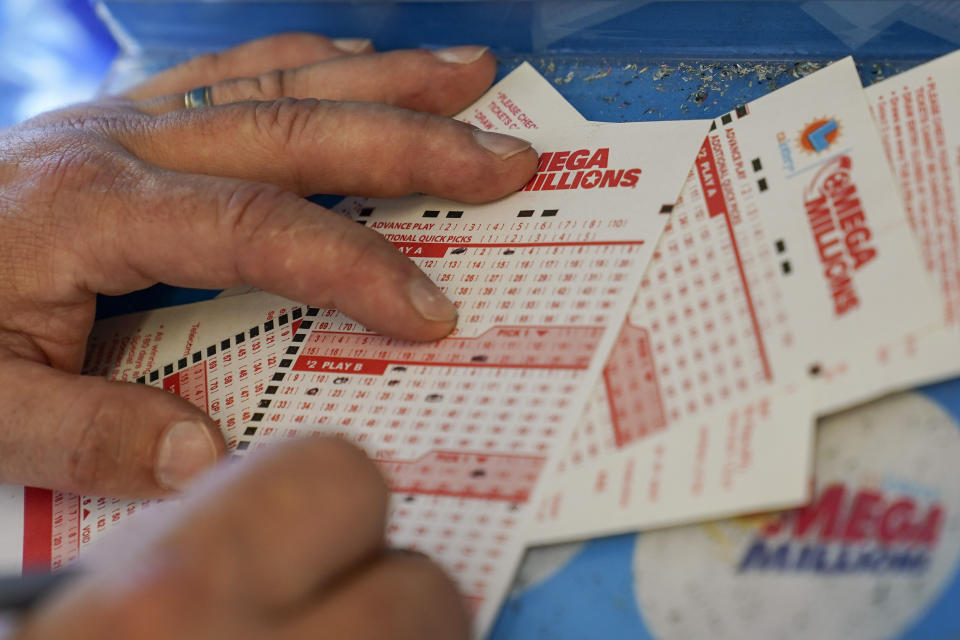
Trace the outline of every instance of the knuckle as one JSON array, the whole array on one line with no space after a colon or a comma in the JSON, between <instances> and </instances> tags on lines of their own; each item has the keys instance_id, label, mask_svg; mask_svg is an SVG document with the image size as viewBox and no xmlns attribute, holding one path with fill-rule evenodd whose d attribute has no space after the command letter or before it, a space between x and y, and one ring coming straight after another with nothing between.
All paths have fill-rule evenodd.
<instances>
[{"instance_id":1,"label":"knuckle","mask_svg":"<svg viewBox=\"0 0 960 640\"><path fill-rule=\"evenodd\" d=\"M243 81L247 85L247 91L243 92L243 99L261 100L262 101L279 99L283 97L287 94L288 75L287 71L281 70L274 70L261 74L254 78L247 79Z\"/></svg>"},{"instance_id":2,"label":"knuckle","mask_svg":"<svg viewBox=\"0 0 960 640\"><path fill-rule=\"evenodd\" d=\"M364 271L368 272L386 263L392 271L399 267L392 258L400 256L394 246L382 236L372 230L348 227L344 229L343 236L337 244L345 254L338 262L335 278L352 278Z\"/></svg>"},{"instance_id":3,"label":"knuckle","mask_svg":"<svg viewBox=\"0 0 960 640\"><path fill-rule=\"evenodd\" d=\"M74 129L95 128L99 124L85 121L76 123L67 131L60 129L43 129L31 136L21 148L20 162L23 169L16 184L30 191L31 201L45 202L62 191L84 191L88 193L109 193L121 179L131 174L138 163L118 145L112 144L104 138L88 131Z\"/></svg>"},{"instance_id":4,"label":"knuckle","mask_svg":"<svg viewBox=\"0 0 960 640\"><path fill-rule=\"evenodd\" d=\"M218 212L220 218L217 226L232 237L264 240L265 226L271 222L271 214L275 212L289 202L290 194L279 188L266 184L241 182L226 192Z\"/></svg>"},{"instance_id":5,"label":"knuckle","mask_svg":"<svg viewBox=\"0 0 960 640\"><path fill-rule=\"evenodd\" d=\"M300 192L305 191L306 182L305 169L300 163L290 161L291 154L308 141L315 141L318 136L313 134L321 130L317 125L324 117L331 103L312 99L298 99L281 97L276 100L256 104L251 112L253 136L258 141L265 155L273 157L278 167L282 167L287 175L281 177L282 184Z\"/></svg>"},{"instance_id":6,"label":"knuckle","mask_svg":"<svg viewBox=\"0 0 960 640\"><path fill-rule=\"evenodd\" d=\"M271 102L257 105L252 112L254 130L273 145L274 150L287 150L304 135L315 118L322 103L318 100L308 99L282 98Z\"/></svg>"},{"instance_id":7,"label":"knuckle","mask_svg":"<svg viewBox=\"0 0 960 640\"><path fill-rule=\"evenodd\" d=\"M86 494L104 490L106 484L122 479L116 478L117 470L114 465L119 456L108 425L109 410L106 399L101 393L101 397L86 400L91 409L79 414L68 413L64 418L74 423L70 425L62 425L60 432L75 432L74 443L68 459L68 480L72 490L82 494Z\"/></svg>"}]
</instances>

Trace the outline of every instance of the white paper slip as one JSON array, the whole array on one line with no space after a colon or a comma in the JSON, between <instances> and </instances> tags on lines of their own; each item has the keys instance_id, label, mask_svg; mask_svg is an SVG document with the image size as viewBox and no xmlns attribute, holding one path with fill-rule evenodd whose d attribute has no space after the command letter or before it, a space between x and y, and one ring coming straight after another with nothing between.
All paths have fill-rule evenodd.
<instances>
[{"instance_id":1,"label":"white paper slip","mask_svg":"<svg viewBox=\"0 0 960 640\"><path fill-rule=\"evenodd\" d=\"M265 321L296 306L293 302L271 294L257 292L253 295L237 297L233 300L216 299L109 318L96 323L90 335L83 370L85 374L105 377L112 380L131 381L162 365L191 355L197 347Z\"/></svg>"},{"instance_id":2,"label":"white paper slip","mask_svg":"<svg viewBox=\"0 0 960 640\"><path fill-rule=\"evenodd\" d=\"M563 485L551 484L549 493L538 506L537 522L550 524L533 526L527 540L532 545L660 527L745 513L798 506L808 499L811 480L814 419L809 414L809 393L772 391L729 409L708 411L673 424L670 430L653 434L637 446L623 449L579 466L574 473L559 476Z\"/></svg>"},{"instance_id":3,"label":"white paper slip","mask_svg":"<svg viewBox=\"0 0 960 640\"><path fill-rule=\"evenodd\" d=\"M848 58L718 119L704 144L648 270L583 422L577 429L554 481L559 486L593 485L596 471L582 473L576 468L588 460L636 454L638 463L651 459L649 437L669 441L674 430L686 430L707 411L730 410L790 385L815 385L809 402L796 407L805 413L792 422L804 438L815 413L862 400L890 389L891 379L853 375L860 363L872 362L879 347L927 326L935 319L935 298L908 230L908 223L885 163L853 63ZM796 487L806 481L804 464L782 468L783 502L797 499ZM724 508L706 495L685 513L689 519ZM605 530L606 520L598 514L579 521L581 537ZM533 540L553 539L549 509L540 509L541 520ZM645 511L633 511L635 529L647 526ZM623 514L610 513L610 520L628 528ZM735 494L726 495L727 505L738 503ZM740 507L752 510L746 497Z\"/></svg>"},{"instance_id":4,"label":"white paper slip","mask_svg":"<svg viewBox=\"0 0 960 640\"><path fill-rule=\"evenodd\" d=\"M179 394L210 412L223 425L230 385L249 375L265 387L262 399L250 394L256 405L237 441L238 452L298 432L337 433L364 446L391 480L394 496L389 536L394 545L416 546L442 563L457 579L475 607L478 629L488 627L524 548L520 532L541 470L566 441L619 327L666 217L659 213L664 203L673 201L708 123L630 124L612 129L588 125L560 134L536 131L545 154L540 174L566 174L570 189L520 192L491 205L466 206L429 198L369 202L354 218L383 233L429 274L459 306L462 319L452 337L435 344L410 344L376 336L335 311L316 311L282 353L276 372L240 364L252 351L251 341L265 339L265 323L205 344L194 341L191 352L137 379ZM144 504L89 498L63 499L53 501L54 526L47 540L52 565L68 562Z\"/></svg>"},{"instance_id":5,"label":"white paper slip","mask_svg":"<svg viewBox=\"0 0 960 640\"><path fill-rule=\"evenodd\" d=\"M940 299L939 322L932 330L915 332L904 340L881 349L866 369L868 373L898 382L902 388L925 382L960 375L960 52L955 52L870 87L866 90L886 153L902 195L913 232L919 244L925 267L936 282ZM905 306L912 307L912 298L904 298Z\"/></svg>"},{"instance_id":6,"label":"white paper slip","mask_svg":"<svg viewBox=\"0 0 960 640\"><path fill-rule=\"evenodd\" d=\"M268 372L275 368L297 325L299 308L284 298L261 292L249 295L213 300L112 318L97 323L91 334L84 373L120 380L147 382L150 376L155 385L186 398L213 417L220 426L229 447L235 446L242 424L252 416L255 400L265 389ZM155 503L84 496L32 488L18 488L17 501L0 501L0 538L18 538L24 543L17 547L18 561L28 567L58 568L70 563L111 530ZM208 350L221 348L225 339L233 346L239 334L249 336L240 349L231 350L229 358L208 357ZM207 395L208 388L217 389L215 394ZM247 330L256 325L254 336Z\"/></svg>"},{"instance_id":7,"label":"white paper slip","mask_svg":"<svg viewBox=\"0 0 960 640\"><path fill-rule=\"evenodd\" d=\"M4 575L14 575L21 572L23 564L23 544L24 540L23 529L23 487L0 485L0 540L0 572Z\"/></svg>"},{"instance_id":8,"label":"white paper slip","mask_svg":"<svg viewBox=\"0 0 960 640\"><path fill-rule=\"evenodd\" d=\"M525 130L535 129L551 131L559 131L568 126L586 122L583 117L554 87L549 81L540 74L528 62L523 62L494 86L471 106L460 113L454 118L486 130L514 133L523 137Z\"/></svg>"},{"instance_id":9,"label":"white paper slip","mask_svg":"<svg viewBox=\"0 0 960 640\"><path fill-rule=\"evenodd\" d=\"M139 379L185 397L219 422L230 449L236 447L239 426L250 419L255 405L299 321L293 314L300 311L293 302L244 286L224 292L217 300L156 310L99 321L91 334L84 372L126 382ZM15 487L17 500L6 502L0 520L0 534L24 540L23 518L27 519L29 543L24 550L5 545L18 564L23 556L29 565L58 567L67 564L117 526L154 503L147 501L131 501L86 497L28 488L25 506L23 490ZM498 105L529 126L567 124L583 120L531 66L525 63L497 84L468 110L504 122L489 104Z\"/></svg>"},{"instance_id":10,"label":"white paper slip","mask_svg":"<svg viewBox=\"0 0 960 640\"><path fill-rule=\"evenodd\" d=\"M553 86L528 63L524 62L492 87L469 107L453 118L485 130L514 134L535 141L527 132L532 131L561 133L566 127L586 124L585 120L557 91ZM337 211L356 213L367 207L367 198L350 197L346 199L337 206ZM231 289L226 295L234 294ZM542 134L535 139L543 139Z\"/></svg>"},{"instance_id":11,"label":"white paper slip","mask_svg":"<svg viewBox=\"0 0 960 640\"><path fill-rule=\"evenodd\" d=\"M542 154L541 169L530 188L493 204L473 206L426 198L366 202L353 218L384 234L443 288L461 309L458 329L444 341L423 346L376 337L332 310L309 314L264 398L265 410L251 421L249 442L238 443L241 452L296 433L337 433L358 442L382 467L394 492L388 539L395 545L416 548L434 557L455 576L475 611L478 632L489 627L525 545L521 532L542 471L565 445L613 341L666 218L660 211L674 199L707 125L699 122L567 127L563 132L530 131ZM564 189L534 189L547 181Z\"/></svg>"},{"instance_id":12,"label":"white paper slip","mask_svg":"<svg viewBox=\"0 0 960 640\"><path fill-rule=\"evenodd\" d=\"M586 121L557 91L554 87L527 62L523 62L493 86L470 106L454 118L486 130L508 133L512 132L521 137L525 136L524 130L561 131L568 126L582 124ZM366 198L348 197L337 207L338 211L358 212L365 207ZM257 291L248 285L241 285L222 292L218 297L228 297Z\"/></svg>"}]
</instances>

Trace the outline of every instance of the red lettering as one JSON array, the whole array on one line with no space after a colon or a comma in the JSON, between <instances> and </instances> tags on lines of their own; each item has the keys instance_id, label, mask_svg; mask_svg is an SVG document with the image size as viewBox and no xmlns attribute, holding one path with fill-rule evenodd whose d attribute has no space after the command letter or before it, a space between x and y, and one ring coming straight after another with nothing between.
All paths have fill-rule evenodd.
<instances>
[{"instance_id":1,"label":"red lettering","mask_svg":"<svg viewBox=\"0 0 960 640\"><path fill-rule=\"evenodd\" d=\"M916 508L913 499L903 498L896 501L887 508L881 519L877 534L878 541L886 546L899 541L904 541L909 539L911 533L912 521Z\"/></svg>"},{"instance_id":2,"label":"red lettering","mask_svg":"<svg viewBox=\"0 0 960 640\"><path fill-rule=\"evenodd\" d=\"M540 155L537 171L540 172L544 172L553 155L553 152L545 152Z\"/></svg>"},{"instance_id":3,"label":"red lettering","mask_svg":"<svg viewBox=\"0 0 960 640\"><path fill-rule=\"evenodd\" d=\"M587 161L590 156L590 150L582 149L572 152L567 160L566 167L569 170L578 170L586 168Z\"/></svg>"},{"instance_id":4,"label":"red lettering","mask_svg":"<svg viewBox=\"0 0 960 640\"><path fill-rule=\"evenodd\" d=\"M864 489L858 492L854 498L843 536L844 541L857 542L867 539L870 535L871 525L877 520L877 506L883 504L882 494L874 490Z\"/></svg>"},{"instance_id":5,"label":"red lettering","mask_svg":"<svg viewBox=\"0 0 960 640\"><path fill-rule=\"evenodd\" d=\"M605 171L603 177L599 186L602 188L607 187L614 187L618 186L623 175L624 171L622 170L616 170L610 169Z\"/></svg>"},{"instance_id":6,"label":"red lettering","mask_svg":"<svg viewBox=\"0 0 960 640\"><path fill-rule=\"evenodd\" d=\"M570 152L566 151L555 152L547 168L548 171L557 171L562 170Z\"/></svg>"},{"instance_id":7,"label":"red lettering","mask_svg":"<svg viewBox=\"0 0 960 640\"><path fill-rule=\"evenodd\" d=\"M838 517L845 493L844 485L831 485L822 492L816 502L798 511L794 527L794 537L802 538L813 525L822 521L818 537L822 540L829 540L835 536L838 522Z\"/></svg>"},{"instance_id":8,"label":"red lettering","mask_svg":"<svg viewBox=\"0 0 960 640\"><path fill-rule=\"evenodd\" d=\"M943 511L940 506L934 505L930 509L925 518L917 527L914 534L914 538L917 542L929 545L936 543L939 538L939 534L943 519Z\"/></svg>"},{"instance_id":9,"label":"red lettering","mask_svg":"<svg viewBox=\"0 0 960 640\"><path fill-rule=\"evenodd\" d=\"M570 173L565 171L561 175L559 183L557 185L557 189L572 189L572 184L568 180Z\"/></svg>"},{"instance_id":10,"label":"red lettering","mask_svg":"<svg viewBox=\"0 0 960 640\"><path fill-rule=\"evenodd\" d=\"M593 188L597 186L602 175L602 172L598 170L592 170L584 173L584 177L581 181L581 186L586 189Z\"/></svg>"},{"instance_id":11,"label":"red lettering","mask_svg":"<svg viewBox=\"0 0 960 640\"><path fill-rule=\"evenodd\" d=\"M601 148L596 151L587 163L584 168L590 168L597 167L606 169L608 165L609 149L607 148Z\"/></svg>"},{"instance_id":12,"label":"red lettering","mask_svg":"<svg viewBox=\"0 0 960 640\"><path fill-rule=\"evenodd\" d=\"M547 174L543 173L539 173L527 185L524 190L531 191L537 191L541 190L544 181Z\"/></svg>"},{"instance_id":13,"label":"red lettering","mask_svg":"<svg viewBox=\"0 0 960 640\"><path fill-rule=\"evenodd\" d=\"M620 187L634 187L638 182L639 177L643 170L636 168L626 171L620 183Z\"/></svg>"}]
</instances>

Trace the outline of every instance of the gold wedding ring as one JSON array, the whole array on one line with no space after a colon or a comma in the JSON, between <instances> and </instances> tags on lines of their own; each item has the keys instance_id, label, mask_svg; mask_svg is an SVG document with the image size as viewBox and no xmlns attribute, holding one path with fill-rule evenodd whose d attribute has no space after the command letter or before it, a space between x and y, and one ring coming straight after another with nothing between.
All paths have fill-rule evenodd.
<instances>
[{"instance_id":1,"label":"gold wedding ring","mask_svg":"<svg viewBox=\"0 0 960 640\"><path fill-rule=\"evenodd\" d=\"M185 109L191 109L212 106L211 86L202 86L185 92L184 97Z\"/></svg>"}]
</instances>

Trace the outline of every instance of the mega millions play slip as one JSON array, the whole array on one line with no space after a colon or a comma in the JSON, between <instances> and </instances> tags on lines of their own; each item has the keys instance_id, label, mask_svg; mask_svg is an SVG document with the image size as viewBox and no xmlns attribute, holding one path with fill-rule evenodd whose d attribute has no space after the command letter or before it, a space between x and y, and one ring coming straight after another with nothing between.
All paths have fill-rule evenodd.
<instances>
[{"instance_id":1,"label":"mega millions play slip","mask_svg":"<svg viewBox=\"0 0 960 640\"><path fill-rule=\"evenodd\" d=\"M368 202L351 216L384 235L443 287L460 308L459 328L448 338L435 344L412 344L380 337L335 311L294 307L202 344L196 340L175 359L145 372L131 368L138 381L181 395L217 418L239 457L276 439L312 434L337 434L358 443L378 462L394 491L388 533L390 544L422 550L451 572L472 605L481 634L490 624L525 545L523 531L542 474L559 455L584 407L667 219L663 209L674 202L709 122L580 125L556 131L529 127L524 133L544 155L532 187L491 205L473 206L423 197ZM45 501L32 498L25 512L29 560L60 566L84 551L139 508L135 503L48 493ZM517 120L536 124L520 101L497 100ZM280 356L275 368L266 365L272 355ZM279 335L285 330L295 331L288 342Z\"/></svg>"},{"instance_id":2,"label":"mega millions play slip","mask_svg":"<svg viewBox=\"0 0 960 640\"><path fill-rule=\"evenodd\" d=\"M939 309L936 293L923 266L852 60L847 58L716 120L702 147L592 400L539 508L531 541L558 541L798 504L806 499L810 484L812 426L816 415L870 398L917 378L882 375L876 364L883 353L903 349L915 335L938 325Z\"/></svg>"},{"instance_id":3,"label":"mega millions play slip","mask_svg":"<svg viewBox=\"0 0 960 640\"><path fill-rule=\"evenodd\" d=\"M960 375L960 52L955 52L869 87L866 93L883 140L884 149L903 197L910 223L922 253L924 266L936 282L939 301L937 324L910 335L909 340L879 353L865 372L903 386Z\"/></svg>"},{"instance_id":4,"label":"mega millions play slip","mask_svg":"<svg viewBox=\"0 0 960 640\"><path fill-rule=\"evenodd\" d=\"M944 331L943 302L919 253L905 212L851 61L846 59L718 119L710 122L590 126L526 64L497 85L459 118L489 130L518 130L542 152L539 171L526 190L493 205L469 206L423 198L392 201L346 200L341 209L358 222L384 234L440 284L461 309L460 326L453 336L435 345L414 345L377 337L334 311L310 309L260 292L101 324L90 343L88 372L157 386L189 399L217 419L237 456L282 437L333 432L357 442L379 462L394 491L389 536L392 544L423 550L450 570L473 605L478 629L487 629L525 543L588 536L796 504L808 495L813 415L940 374L919 362L898 378L873 373L871 364L912 354L915 337ZM0 536L27 542L0 564L57 567L71 561L148 504L29 490L11 493Z\"/></svg>"}]
</instances>

